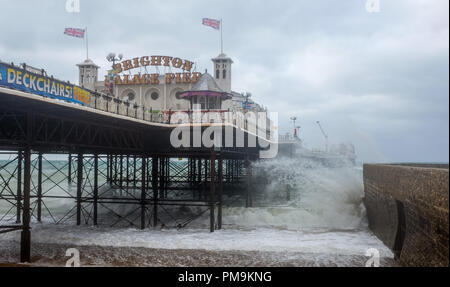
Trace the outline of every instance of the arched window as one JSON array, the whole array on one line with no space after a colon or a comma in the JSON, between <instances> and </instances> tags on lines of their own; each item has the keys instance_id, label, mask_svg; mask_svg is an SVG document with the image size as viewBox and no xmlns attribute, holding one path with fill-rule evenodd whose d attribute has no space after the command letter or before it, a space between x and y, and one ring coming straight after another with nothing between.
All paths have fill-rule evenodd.
<instances>
[{"instance_id":1,"label":"arched window","mask_svg":"<svg viewBox=\"0 0 450 287\"><path fill-rule=\"evenodd\" d=\"M226 79L226 71L224 68L223 73L223 79Z\"/></svg>"},{"instance_id":2,"label":"arched window","mask_svg":"<svg viewBox=\"0 0 450 287\"><path fill-rule=\"evenodd\" d=\"M156 100L160 97L159 96L158 92L152 92L151 95L152 100Z\"/></svg>"},{"instance_id":3,"label":"arched window","mask_svg":"<svg viewBox=\"0 0 450 287\"><path fill-rule=\"evenodd\" d=\"M179 91L175 93L175 98L179 100L180 98L180 96L182 92L180 91Z\"/></svg>"},{"instance_id":4,"label":"arched window","mask_svg":"<svg viewBox=\"0 0 450 287\"><path fill-rule=\"evenodd\" d=\"M127 101L133 101L135 99L135 95L134 93L130 91L130 92L127 93L122 96L122 100L126 102Z\"/></svg>"},{"instance_id":5,"label":"arched window","mask_svg":"<svg viewBox=\"0 0 450 287\"><path fill-rule=\"evenodd\" d=\"M217 69L216 72L216 79L219 79L220 77L220 70Z\"/></svg>"}]
</instances>

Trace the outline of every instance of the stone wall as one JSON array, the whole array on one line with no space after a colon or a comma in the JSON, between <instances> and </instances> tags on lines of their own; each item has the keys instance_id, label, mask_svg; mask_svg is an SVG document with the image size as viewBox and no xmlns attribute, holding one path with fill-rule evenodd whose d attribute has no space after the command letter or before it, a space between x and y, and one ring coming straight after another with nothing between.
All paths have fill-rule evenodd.
<instances>
[{"instance_id":1,"label":"stone wall","mask_svg":"<svg viewBox=\"0 0 450 287\"><path fill-rule=\"evenodd\" d=\"M384 242L394 253L400 264L404 266L448 266L449 262L449 174L448 165L412 164L394 164L390 165L376 164L365 164L364 169L365 202L370 227L374 234Z\"/></svg>"}]
</instances>

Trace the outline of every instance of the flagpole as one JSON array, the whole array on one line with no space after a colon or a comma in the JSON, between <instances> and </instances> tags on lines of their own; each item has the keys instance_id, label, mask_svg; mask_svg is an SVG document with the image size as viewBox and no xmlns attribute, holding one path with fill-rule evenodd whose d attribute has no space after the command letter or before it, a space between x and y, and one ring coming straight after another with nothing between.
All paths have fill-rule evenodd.
<instances>
[{"instance_id":1,"label":"flagpole","mask_svg":"<svg viewBox=\"0 0 450 287\"><path fill-rule=\"evenodd\" d=\"M86 59L89 59L88 52L89 54L88 47L88 32L87 27L85 28L86 34L85 32L86 36Z\"/></svg>"},{"instance_id":2,"label":"flagpole","mask_svg":"<svg viewBox=\"0 0 450 287\"><path fill-rule=\"evenodd\" d=\"M223 34L222 30L223 24L222 19L220 19L220 24L221 40L221 54L223 54Z\"/></svg>"}]
</instances>

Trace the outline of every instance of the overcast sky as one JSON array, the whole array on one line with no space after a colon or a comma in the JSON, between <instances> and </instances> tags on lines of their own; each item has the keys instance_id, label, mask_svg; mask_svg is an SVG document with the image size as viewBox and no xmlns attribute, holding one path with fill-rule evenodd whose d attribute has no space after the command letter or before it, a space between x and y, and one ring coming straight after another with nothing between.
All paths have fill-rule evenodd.
<instances>
[{"instance_id":1,"label":"overcast sky","mask_svg":"<svg viewBox=\"0 0 450 287\"><path fill-rule=\"evenodd\" d=\"M105 58L108 52L123 53L126 59L144 55L165 55L182 57L196 62L198 71L212 70L211 58L220 53L220 33L200 24L203 17L223 19L224 51L234 60L232 89L238 92L251 92L254 100L279 114L280 132L292 131L289 117L297 115L304 143L311 148L324 148L325 141L315 121L320 120L332 143L353 142L360 161L429 162L449 162L449 0L380 0L380 12L370 14L366 9L366 0L254 1L170 0L148 1L80 0L80 13L68 13L65 9L66 0L0 0L0 61L23 63L44 68L56 78L78 82L78 72L75 65L86 58L83 40L63 35L64 27L88 27L90 58L101 67L100 76L104 75L109 64Z\"/></svg>"}]
</instances>

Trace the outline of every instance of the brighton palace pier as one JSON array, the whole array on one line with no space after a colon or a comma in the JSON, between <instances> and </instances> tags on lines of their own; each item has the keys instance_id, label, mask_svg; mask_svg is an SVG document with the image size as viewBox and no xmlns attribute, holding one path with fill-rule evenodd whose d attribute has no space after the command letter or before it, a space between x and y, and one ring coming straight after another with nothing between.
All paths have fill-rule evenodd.
<instances>
[{"instance_id":1,"label":"brighton palace pier","mask_svg":"<svg viewBox=\"0 0 450 287\"><path fill-rule=\"evenodd\" d=\"M212 74L197 72L192 61L168 56L144 56L124 60L108 54L111 69L100 82L98 75L99 67L89 59L79 64L79 85L49 77L46 71L29 65L0 62L0 233L21 232L20 255L22 262L31 262L31 226L37 222L84 225L134 226L138 228L183 228L208 211L210 232L222 228L222 205L232 205L251 207L262 189L255 186L261 182L252 175L252 162L261 158L263 153L276 145L277 134L272 122L265 118L264 122L250 122L247 114L267 114L266 110L243 94L232 91L232 59L223 54L212 59L213 65ZM214 137L212 146L203 145L173 146L170 135L180 124L171 117L178 113L188 114L187 122L181 122L185 129L206 131L211 127L231 131L234 139L227 144L226 137ZM193 207L194 214L183 215L170 213L174 207ZM238 116L207 119L209 114L233 114ZM192 117L193 111L202 113L202 120L198 122ZM54 207L61 199L66 203L62 206ZM243 136L238 144L238 134ZM129 207L125 209L112 206Z\"/></svg>"}]
</instances>

